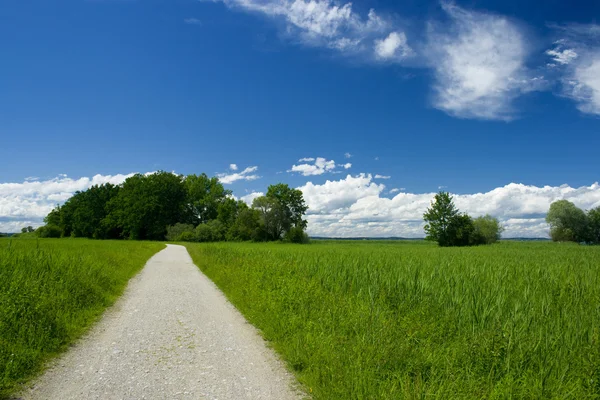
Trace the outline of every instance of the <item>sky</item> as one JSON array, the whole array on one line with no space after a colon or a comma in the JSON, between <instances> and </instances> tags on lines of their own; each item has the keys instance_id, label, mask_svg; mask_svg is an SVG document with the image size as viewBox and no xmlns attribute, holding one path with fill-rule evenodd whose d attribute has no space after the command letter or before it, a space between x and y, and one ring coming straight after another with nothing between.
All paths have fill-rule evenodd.
<instances>
[{"instance_id":1,"label":"sky","mask_svg":"<svg viewBox=\"0 0 600 400\"><path fill-rule=\"evenodd\" d=\"M250 202L271 184L283 182L302 190L308 205L309 234L342 237L424 236L422 215L438 190L450 191L460 209L476 217L488 213L498 217L506 228L505 237L547 237L549 229L543 219L552 201L566 198L585 210L600 206L600 22L600 2L577 0L402 1L366 0L354 3L319 0L3 0L0 17L0 231L19 231L24 225L40 226L46 213L78 191L104 182L119 183L132 174L159 170L216 176L238 197Z\"/></svg>"}]
</instances>

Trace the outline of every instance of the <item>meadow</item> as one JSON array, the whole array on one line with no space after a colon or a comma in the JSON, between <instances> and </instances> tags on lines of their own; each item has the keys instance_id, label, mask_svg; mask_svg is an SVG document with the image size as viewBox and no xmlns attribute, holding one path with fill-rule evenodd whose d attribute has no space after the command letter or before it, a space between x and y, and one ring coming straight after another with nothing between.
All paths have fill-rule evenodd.
<instances>
[{"instance_id":1,"label":"meadow","mask_svg":"<svg viewBox=\"0 0 600 400\"><path fill-rule=\"evenodd\" d=\"M129 279L140 270L152 255L163 248L164 244L153 242L115 241L95 241L84 239L0 239L0 398L6 397L28 378L39 372L45 361L65 348L84 333L103 311L115 301L124 289Z\"/></svg>"},{"instance_id":2,"label":"meadow","mask_svg":"<svg viewBox=\"0 0 600 400\"><path fill-rule=\"evenodd\" d=\"M195 262L225 293L230 300L261 332L315 399L541 399L598 399L600 395L600 247L561 243L502 242L489 246L462 248L441 248L426 242L317 242L310 245L233 243L185 244Z\"/></svg>"}]
</instances>

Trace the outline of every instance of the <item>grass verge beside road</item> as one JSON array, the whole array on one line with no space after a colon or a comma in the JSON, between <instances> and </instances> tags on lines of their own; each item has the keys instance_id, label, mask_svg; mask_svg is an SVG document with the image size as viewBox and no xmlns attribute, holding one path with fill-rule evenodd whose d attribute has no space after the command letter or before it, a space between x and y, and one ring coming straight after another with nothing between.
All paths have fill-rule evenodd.
<instances>
[{"instance_id":1,"label":"grass verge beside road","mask_svg":"<svg viewBox=\"0 0 600 400\"><path fill-rule=\"evenodd\" d=\"M571 244L502 242L492 246L465 248L440 248L425 243L405 242L318 242L307 246L249 243L185 244L194 261L224 292L233 304L259 329L316 399L421 399L542 398L583 399L600 398L600 247L582 246Z\"/></svg>"},{"instance_id":2,"label":"grass verge beside road","mask_svg":"<svg viewBox=\"0 0 600 400\"><path fill-rule=\"evenodd\" d=\"M160 243L124 241L95 241L83 239L0 239L0 398L8 396L19 384L39 371L44 361L62 350L81 335L122 293L129 279L139 271L150 257L165 246Z\"/></svg>"}]
</instances>

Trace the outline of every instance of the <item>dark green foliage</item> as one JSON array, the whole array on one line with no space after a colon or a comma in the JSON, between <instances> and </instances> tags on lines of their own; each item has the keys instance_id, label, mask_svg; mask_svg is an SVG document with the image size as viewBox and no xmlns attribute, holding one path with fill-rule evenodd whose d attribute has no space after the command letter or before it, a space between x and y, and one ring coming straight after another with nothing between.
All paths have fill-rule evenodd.
<instances>
[{"instance_id":1,"label":"dark green foliage","mask_svg":"<svg viewBox=\"0 0 600 400\"><path fill-rule=\"evenodd\" d=\"M445 192L439 192L435 196L430 208L423 215L426 224L424 228L427 235L426 240L436 241L440 246L445 247L465 246L487 244L495 243L499 239L503 229L500 224L497 218L487 215L479 217L474 220L466 213L461 213L457 210L449 193Z\"/></svg>"},{"instance_id":2,"label":"dark green foliage","mask_svg":"<svg viewBox=\"0 0 600 400\"><path fill-rule=\"evenodd\" d=\"M186 205L187 195L182 176L173 174L169 172L160 171L146 176L140 174L134 175L125 181L117 196L108 203L109 214L106 220L106 226L121 230L121 235L126 238L137 240L164 240L167 226L172 225L185 219L187 210Z\"/></svg>"},{"instance_id":3,"label":"dark green foliage","mask_svg":"<svg viewBox=\"0 0 600 400\"><path fill-rule=\"evenodd\" d=\"M212 220L205 223L201 224L196 227L195 234L196 241L201 242L214 242L221 241L225 240L226 227L218 220Z\"/></svg>"},{"instance_id":4,"label":"dark green foliage","mask_svg":"<svg viewBox=\"0 0 600 400\"><path fill-rule=\"evenodd\" d=\"M300 226L294 226L285 234L284 239L285 241L290 243L305 244L309 243L309 236L305 233L303 228Z\"/></svg>"},{"instance_id":5,"label":"dark green foliage","mask_svg":"<svg viewBox=\"0 0 600 400\"><path fill-rule=\"evenodd\" d=\"M484 216L478 217L473 220L474 231L473 233L472 244L491 244L497 242L500 238L501 234L504 229L501 225L497 218L491 216L487 214Z\"/></svg>"},{"instance_id":6,"label":"dark green foliage","mask_svg":"<svg viewBox=\"0 0 600 400\"><path fill-rule=\"evenodd\" d=\"M255 209L251 209L246 206L245 208L241 207L235 220L228 230L226 237L227 240L234 241L247 241L251 240L260 241L261 239L260 235L262 231L260 227L260 212Z\"/></svg>"},{"instance_id":7,"label":"dark green foliage","mask_svg":"<svg viewBox=\"0 0 600 400\"><path fill-rule=\"evenodd\" d=\"M424 228L426 235L426 240L436 241L439 245L444 246L451 242L449 235L450 226L454 218L458 216L459 213L452 200L452 196L447 192L439 192L435 196L430 208L424 213L423 217L426 224Z\"/></svg>"},{"instance_id":8,"label":"dark green foliage","mask_svg":"<svg viewBox=\"0 0 600 400\"><path fill-rule=\"evenodd\" d=\"M84 237L100 239L117 238L119 233L110 228L105 225L104 221L108 213L106 206L119 192L119 187L108 183L103 185L94 185L87 190L82 192L78 191L72 197L67 200L63 206L58 206L48 214L45 219L46 225L56 226L60 228L62 236Z\"/></svg>"},{"instance_id":9,"label":"dark green foliage","mask_svg":"<svg viewBox=\"0 0 600 400\"><path fill-rule=\"evenodd\" d=\"M267 198L276 200L281 206L285 214L285 222L289 221L290 226L299 226L303 228L307 227L307 221L303 220L304 215L308 209L308 207L305 203L302 192L300 190L291 188L286 184L280 183L278 184L269 186L266 195ZM289 228L289 226L285 226L286 232Z\"/></svg>"},{"instance_id":10,"label":"dark green foliage","mask_svg":"<svg viewBox=\"0 0 600 400\"><path fill-rule=\"evenodd\" d=\"M441 247L464 246L468 246L473 244L473 241L475 229L472 218L466 214L458 214L451 219L446 232L438 242Z\"/></svg>"},{"instance_id":11,"label":"dark green foliage","mask_svg":"<svg viewBox=\"0 0 600 400\"><path fill-rule=\"evenodd\" d=\"M42 240L2 239L0 243L0 398L8 394L17 384L38 371L49 357L63 350L83 333L120 294L131 277L141 269L150 256L165 246L157 243L98 241L80 239L64 240L46 239Z\"/></svg>"},{"instance_id":12,"label":"dark green foliage","mask_svg":"<svg viewBox=\"0 0 600 400\"><path fill-rule=\"evenodd\" d=\"M600 244L600 206L588 211L588 222L589 226L588 228L589 242L596 244Z\"/></svg>"},{"instance_id":13,"label":"dark green foliage","mask_svg":"<svg viewBox=\"0 0 600 400\"><path fill-rule=\"evenodd\" d=\"M60 238L62 234L62 230L57 226L51 225L44 225L46 226L39 227L36 231L36 235L41 238Z\"/></svg>"},{"instance_id":14,"label":"dark green foliage","mask_svg":"<svg viewBox=\"0 0 600 400\"><path fill-rule=\"evenodd\" d=\"M138 240L159 240L216 241L228 240L239 241L253 240L258 241L281 240L292 227L299 227L302 231L306 226L306 221L301 218L307 209L300 191L283 184L269 186L268 195L257 199L252 210L242 201L235 201L216 177L210 178L205 174L184 176L160 171L149 175L137 174L128 178L119 186L108 184L92 187L84 192L78 192L63 204L52 210L45 219L46 228L39 230L38 237L56 236L56 226L60 231L60 237L85 237L98 239L119 238Z\"/></svg>"},{"instance_id":15,"label":"dark green foliage","mask_svg":"<svg viewBox=\"0 0 600 400\"><path fill-rule=\"evenodd\" d=\"M552 203L546 217L546 222L550 225L551 229L550 233L551 237L554 241L563 241L586 242L588 238L588 228L587 217L584 211L575 206L573 203L567 200L560 200Z\"/></svg>"},{"instance_id":16,"label":"dark green foliage","mask_svg":"<svg viewBox=\"0 0 600 400\"><path fill-rule=\"evenodd\" d=\"M194 226L191 224L187 224L177 223L167 227L166 240L170 241L174 241L181 240L180 236L184 233L190 232L194 236Z\"/></svg>"},{"instance_id":17,"label":"dark green foliage","mask_svg":"<svg viewBox=\"0 0 600 400\"><path fill-rule=\"evenodd\" d=\"M188 217L191 218L191 222L196 225L210 221L217 218L219 206L232 192L225 189L216 177L209 178L205 173L198 175L189 175L185 177L184 182L187 193L187 205L189 213Z\"/></svg>"}]
</instances>

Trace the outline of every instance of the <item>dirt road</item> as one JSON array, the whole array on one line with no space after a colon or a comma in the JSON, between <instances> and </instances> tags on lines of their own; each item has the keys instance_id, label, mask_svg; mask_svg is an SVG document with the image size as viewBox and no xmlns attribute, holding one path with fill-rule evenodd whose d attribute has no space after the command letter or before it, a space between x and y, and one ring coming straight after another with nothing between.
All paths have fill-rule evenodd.
<instances>
[{"instance_id":1,"label":"dirt road","mask_svg":"<svg viewBox=\"0 0 600 400\"><path fill-rule=\"evenodd\" d=\"M293 389L293 378L285 369L255 330L225 298L212 282L207 279L192 262L185 247L171 245L152 257L141 272L131 280L124 294L89 333L50 367L45 374L31 384L31 388L18 396L24 399L204 399L298 399L303 397Z\"/></svg>"}]
</instances>

